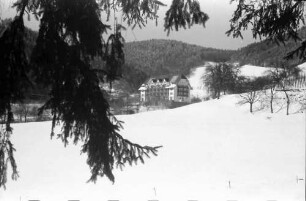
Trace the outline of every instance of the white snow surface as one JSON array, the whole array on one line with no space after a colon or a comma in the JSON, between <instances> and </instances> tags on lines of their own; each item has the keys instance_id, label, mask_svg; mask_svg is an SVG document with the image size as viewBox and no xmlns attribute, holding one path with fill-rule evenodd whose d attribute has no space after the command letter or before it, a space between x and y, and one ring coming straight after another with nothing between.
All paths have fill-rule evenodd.
<instances>
[{"instance_id":1,"label":"white snow surface","mask_svg":"<svg viewBox=\"0 0 306 201\"><path fill-rule=\"evenodd\" d=\"M302 72L303 73L305 74L306 72L306 62L304 63L303 63L298 66Z\"/></svg>"},{"instance_id":2,"label":"white snow surface","mask_svg":"<svg viewBox=\"0 0 306 201\"><path fill-rule=\"evenodd\" d=\"M216 63L214 62L204 62L206 63L202 66L196 67L190 70L190 75L187 77L189 81L192 88L191 92L190 90L191 97L193 97L203 99L209 97L209 93L208 88L204 85L203 76L204 76L206 72L205 72L207 67L210 66L216 65Z\"/></svg>"},{"instance_id":3,"label":"white snow surface","mask_svg":"<svg viewBox=\"0 0 306 201\"><path fill-rule=\"evenodd\" d=\"M252 77L256 78L257 77L261 77L267 75L268 72L274 68L267 67L263 67L251 65L243 65L245 66L241 66L240 71L240 75L247 77Z\"/></svg>"},{"instance_id":4,"label":"white snow surface","mask_svg":"<svg viewBox=\"0 0 306 201\"><path fill-rule=\"evenodd\" d=\"M237 106L238 99L235 95L223 96L220 100L212 100L174 109L142 113L117 117L125 122L121 135L134 142L144 145L162 146L157 157L153 156L143 164L114 171L116 179L114 185L106 178L100 178L96 184L86 182L89 178L90 174L85 155L80 155L80 145L75 146L71 144L65 148L61 142L56 139L50 140L50 122L37 123L15 124L12 139L17 150L15 154L21 177L16 181L9 180L7 184L7 190L0 189L0 201L26 201L30 200L51 201L65 201L69 200L94 201L118 200L123 201L145 201L149 200L172 201L185 201L189 200L208 201L225 201L229 200L246 201L265 201L269 200L286 201L299 201L304 200L305 170L305 114L299 113L286 116L283 111L273 114L263 112L252 114L248 113L248 106ZM297 182L297 177L304 180Z\"/></svg>"},{"instance_id":5,"label":"white snow surface","mask_svg":"<svg viewBox=\"0 0 306 201\"><path fill-rule=\"evenodd\" d=\"M192 69L190 74L188 77L189 82L193 89L191 91L191 97L196 97L202 99L203 99L209 96L209 92L207 88L204 84L202 77L205 75L205 71L207 67L212 65L216 65L216 63L212 62L207 62L202 66L200 66ZM274 68L267 67L263 67L251 65L245 65L240 67L240 71L239 76L244 76L250 78L254 78L261 77L267 75L268 72ZM305 68L306 70L306 66L305 64Z\"/></svg>"},{"instance_id":6,"label":"white snow surface","mask_svg":"<svg viewBox=\"0 0 306 201\"><path fill-rule=\"evenodd\" d=\"M204 84L204 82L202 78L205 73L206 67L207 66L201 66L203 67L198 67L191 70L190 76L188 78L189 81L191 86L192 86L192 90L190 92L191 97L194 97L202 99L208 96L209 95L207 89L207 88Z\"/></svg>"}]
</instances>

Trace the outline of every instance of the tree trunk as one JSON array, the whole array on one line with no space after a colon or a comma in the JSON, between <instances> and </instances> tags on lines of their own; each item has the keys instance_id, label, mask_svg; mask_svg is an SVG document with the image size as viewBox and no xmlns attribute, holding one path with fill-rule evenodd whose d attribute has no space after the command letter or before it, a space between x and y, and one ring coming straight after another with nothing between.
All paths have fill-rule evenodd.
<instances>
[{"instance_id":1,"label":"tree trunk","mask_svg":"<svg viewBox=\"0 0 306 201\"><path fill-rule=\"evenodd\" d=\"M286 114L289 115L289 111L290 101L288 98L287 103L287 110Z\"/></svg>"},{"instance_id":2,"label":"tree trunk","mask_svg":"<svg viewBox=\"0 0 306 201\"><path fill-rule=\"evenodd\" d=\"M289 115L289 112L290 100L289 96L286 91L284 91L286 96L287 102L286 114Z\"/></svg>"},{"instance_id":3,"label":"tree trunk","mask_svg":"<svg viewBox=\"0 0 306 201\"><path fill-rule=\"evenodd\" d=\"M250 102L250 110L251 114L253 112L252 105L253 107L253 102Z\"/></svg>"},{"instance_id":4,"label":"tree trunk","mask_svg":"<svg viewBox=\"0 0 306 201\"><path fill-rule=\"evenodd\" d=\"M270 107L271 113L275 112L273 110L273 96L272 94L270 101Z\"/></svg>"},{"instance_id":5,"label":"tree trunk","mask_svg":"<svg viewBox=\"0 0 306 201\"><path fill-rule=\"evenodd\" d=\"M109 84L110 88L109 95L111 95L112 91L112 81L110 81Z\"/></svg>"},{"instance_id":6,"label":"tree trunk","mask_svg":"<svg viewBox=\"0 0 306 201\"><path fill-rule=\"evenodd\" d=\"M271 87L271 94L270 105L271 113L273 113L273 100L274 98L273 97L274 93L273 95L273 90Z\"/></svg>"}]
</instances>

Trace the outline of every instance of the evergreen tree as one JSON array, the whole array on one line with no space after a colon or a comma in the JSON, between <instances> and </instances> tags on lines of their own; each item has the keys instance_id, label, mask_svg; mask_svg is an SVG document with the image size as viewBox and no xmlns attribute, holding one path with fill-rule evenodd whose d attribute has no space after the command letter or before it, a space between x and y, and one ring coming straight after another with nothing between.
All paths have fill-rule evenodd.
<instances>
[{"instance_id":1,"label":"evergreen tree","mask_svg":"<svg viewBox=\"0 0 306 201\"><path fill-rule=\"evenodd\" d=\"M17 166L13 154L15 150L11 141L9 140L12 133L12 129L10 124L13 120L12 104L22 100L24 97L24 93L25 87L29 85L29 82L26 75L28 71L28 63L24 48L25 50L24 37L24 26L22 17L25 9L21 9L20 13L2 33L0 40L0 84L1 88L0 93L0 119L1 123L0 132L0 187L4 185L7 181L7 170L10 165L12 168L12 178L16 179L18 176Z\"/></svg>"},{"instance_id":2,"label":"evergreen tree","mask_svg":"<svg viewBox=\"0 0 306 201\"><path fill-rule=\"evenodd\" d=\"M121 68L124 62L123 45L124 41L120 33L120 27L114 28L114 33L106 40L106 31L111 28L107 23L112 11L121 11L124 20L131 26L144 26L147 20L158 19L157 10L164 4L156 0L141 0L137 1L123 0L20 0L14 5L19 13L0 37L0 116L2 123L0 134L0 187L6 187L8 163L10 163L13 170L13 180L18 176L17 167L13 156L14 148L10 140L12 129L10 125L13 120L11 105L23 100L25 88L31 84L27 76L30 71L35 82L41 84L49 90L49 98L39 112L50 109L53 115L51 136L55 135L54 127L62 121L62 133L59 135L66 146L71 138L74 143L83 142L82 152L88 155L87 162L91 171L90 181L96 181L99 176L106 176L114 182L113 168L117 166L121 167L127 163L132 164L139 161L144 162L144 157L150 154L156 155L158 147L142 146L131 142L123 138L119 133L122 123L111 114L109 105L102 89L98 86L102 82L111 82L119 78L122 72ZM206 14L201 11L197 0L174 0L165 20L165 28L169 33L173 27L177 29L195 24L205 24L208 18ZM34 14L36 18L40 20L40 27L35 46L29 60L26 56L24 44L24 30L23 17L25 12ZM99 70L93 67L92 62L96 57L105 62L106 66L105 70ZM106 14L104 22L102 13Z\"/></svg>"},{"instance_id":3,"label":"evergreen tree","mask_svg":"<svg viewBox=\"0 0 306 201\"><path fill-rule=\"evenodd\" d=\"M302 61L306 61L306 40L301 37L298 31L301 26L305 24L305 1L301 0L259 0L255 1L251 0L231 0L231 2L239 2L230 22L230 29L226 33L236 38L239 37L243 38L241 31L248 29L249 26L252 26L252 33L254 38L266 38L279 44L280 43L286 44L286 42L292 40L297 41L301 41L300 46L296 49L287 53L286 59L293 58L296 54Z\"/></svg>"}]
</instances>

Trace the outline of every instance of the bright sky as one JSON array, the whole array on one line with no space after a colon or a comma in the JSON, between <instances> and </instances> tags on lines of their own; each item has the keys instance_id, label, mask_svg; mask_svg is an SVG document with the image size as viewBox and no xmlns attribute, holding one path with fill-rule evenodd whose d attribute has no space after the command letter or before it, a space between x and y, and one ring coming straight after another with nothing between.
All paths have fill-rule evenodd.
<instances>
[{"instance_id":1,"label":"bright sky","mask_svg":"<svg viewBox=\"0 0 306 201\"><path fill-rule=\"evenodd\" d=\"M140 29L136 27L133 31L130 27L123 35L127 41L136 41L152 39L172 39L181 41L206 47L210 47L224 49L237 49L245 46L255 41L254 40L249 32L244 33L244 39L233 39L232 37L228 37L225 33L229 28L229 21L236 7L235 4L229 4L230 0L200 0L201 8L204 12L208 14L210 19L207 21L205 29L201 26L194 26L190 29L177 31L172 32L169 37L163 29L163 21L166 11L171 3L172 0L159 0L168 5L169 6L160 8L159 13L160 19L157 27L154 22L149 22L146 28ZM14 17L14 10L9 8L16 0L0 0L1 14L0 12L2 18ZM34 30L38 30L38 22L32 18L29 22L26 18L26 25Z\"/></svg>"}]
</instances>

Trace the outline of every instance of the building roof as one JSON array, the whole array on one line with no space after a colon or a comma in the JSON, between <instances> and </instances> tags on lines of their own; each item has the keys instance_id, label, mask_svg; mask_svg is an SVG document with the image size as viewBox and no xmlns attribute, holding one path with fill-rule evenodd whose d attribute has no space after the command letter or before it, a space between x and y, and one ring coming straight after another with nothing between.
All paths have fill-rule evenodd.
<instances>
[{"instance_id":1,"label":"building roof","mask_svg":"<svg viewBox=\"0 0 306 201\"><path fill-rule=\"evenodd\" d=\"M155 84L157 81L162 82L165 80L166 82L170 82L171 83L176 84L178 83L180 79L188 79L183 75L176 75L172 76L164 76L154 77L148 78L145 82L145 84L147 84L152 80Z\"/></svg>"},{"instance_id":2,"label":"building roof","mask_svg":"<svg viewBox=\"0 0 306 201\"><path fill-rule=\"evenodd\" d=\"M189 80L185 77L187 76L181 75L174 75L176 76L172 76L170 81L172 84L176 84L182 79L184 79Z\"/></svg>"},{"instance_id":3,"label":"building roof","mask_svg":"<svg viewBox=\"0 0 306 201\"><path fill-rule=\"evenodd\" d=\"M165 82L170 84L169 85L167 88L171 88L176 85L178 84L181 79L185 79L188 80L187 77L181 74L182 75L166 76L152 77L147 79L143 85L138 89L141 90L145 90L147 89L147 85L151 82L156 83L161 83Z\"/></svg>"},{"instance_id":4,"label":"building roof","mask_svg":"<svg viewBox=\"0 0 306 201\"><path fill-rule=\"evenodd\" d=\"M165 88L173 88L177 85L173 84L170 84L170 85Z\"/></svg>"}]
</instances>

